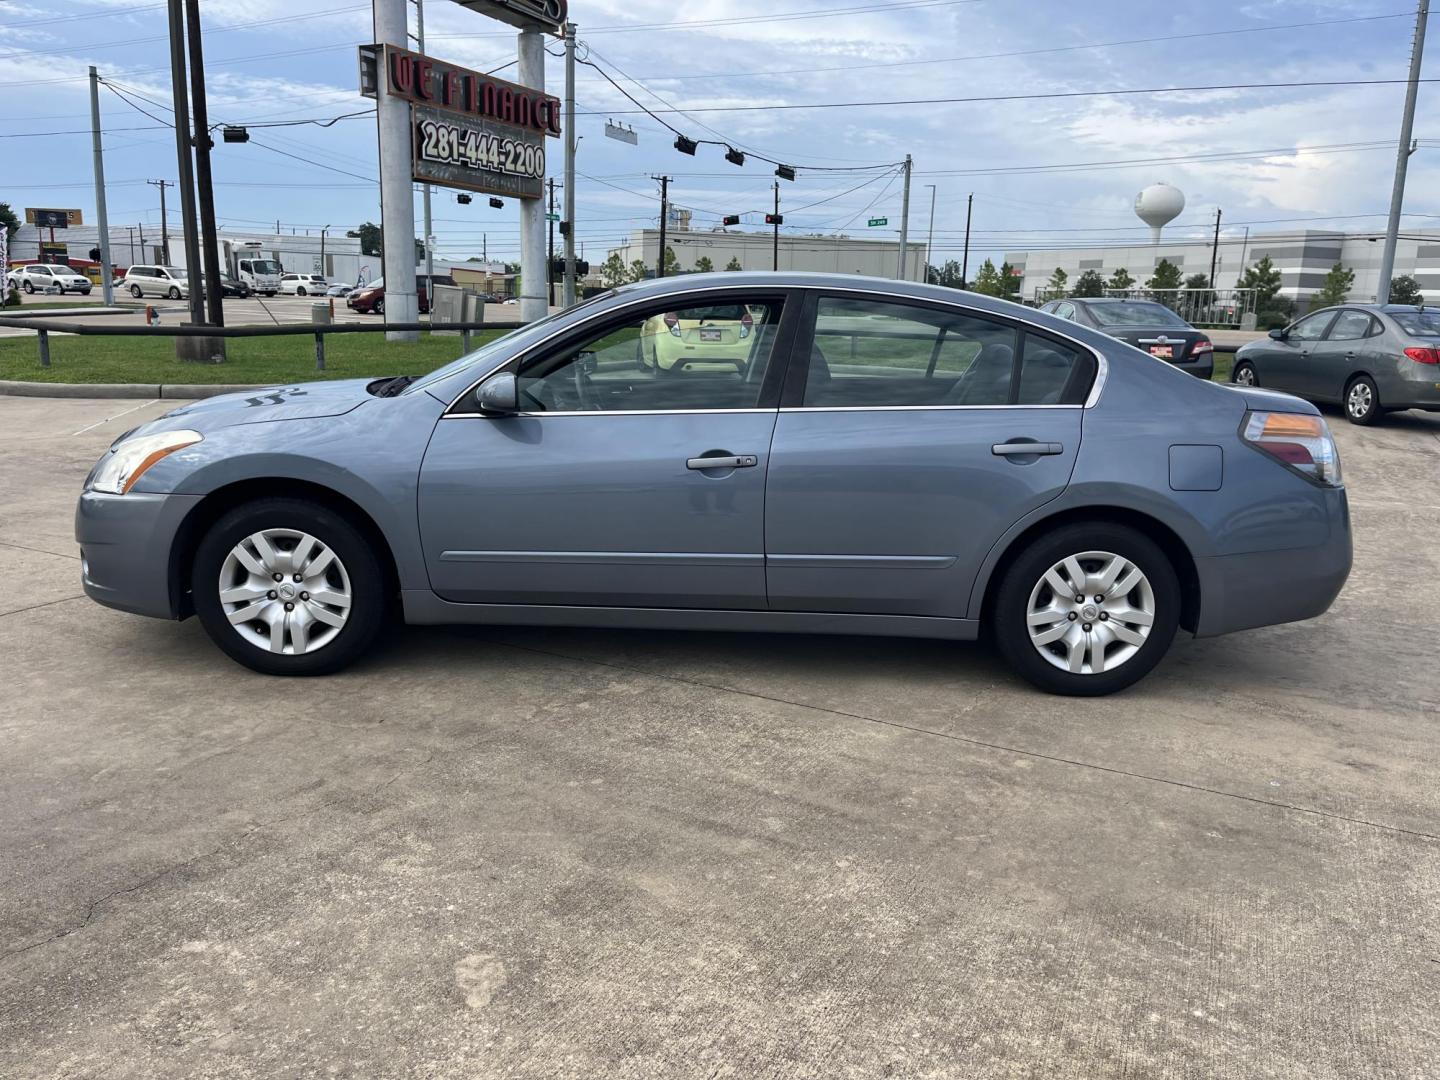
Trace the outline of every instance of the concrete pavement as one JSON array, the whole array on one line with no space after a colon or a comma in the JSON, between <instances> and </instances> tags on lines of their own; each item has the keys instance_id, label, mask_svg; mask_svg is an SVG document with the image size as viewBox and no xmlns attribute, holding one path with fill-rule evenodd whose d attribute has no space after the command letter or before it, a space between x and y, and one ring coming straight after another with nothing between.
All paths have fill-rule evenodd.
<instances>
[{"instance_id":1,"label":"concrete pavement","mask_svg":"<svg viewBox=\"0 0 1440 1080\"><path fill-rule=\"evenodd\" d=\"M1426 1077L1440 1058L1440 811L1436 610L1440 595L1440 418L1406 414L1364 431L1333 415L1351 493L1357 544L1355 574L1331 613L1318 621L1177 646L1156 674L1123 696L1089 702L1043 697L1014 681L984 648L899 640L565 631L405 630L358 671L311 682L263 679L222 658L193 621L173 626L106 611L80 597L70 515L82 475L113 435L174 404L0 399L0 739L0 1077L146 1077Z\"/></svg>"}]
</instances>

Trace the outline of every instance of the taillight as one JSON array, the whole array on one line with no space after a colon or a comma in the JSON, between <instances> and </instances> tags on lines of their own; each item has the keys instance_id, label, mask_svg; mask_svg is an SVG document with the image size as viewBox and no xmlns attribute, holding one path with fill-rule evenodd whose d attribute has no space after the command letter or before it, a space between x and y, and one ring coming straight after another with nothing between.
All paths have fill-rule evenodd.
<instances>
[{"instance_id":1,"label":"taillight","mask_svg":"<svg viewBox=\"0 0 1440 1080\"><path fill-rule=\"evenodd\" d=\"M669 331L673 336L678 338L682 336L679 326L679 321L678 316L674 313L664 313L663 320Z\"/></svg>"},{"instance_id":2,"label":"taillight","mask_svg":"<svg viewBox=\"0 0 1440 1080\"><path fill-rule=\"evenodd\" d=\"M1207 337L1201 337L1195 343L1192 348L1192 357L1207 353L1213 353L1213 344Z\"/></svg>"},{"instance_id":3,"label":"taillight","mask_svg":"<svg viewBox=\"0 0 1440 1080\"><path fill-rule=\"evenodd\" d=\"M1424 364L1440 364L1440 348L1432 347L1407 347L1403 350L1407 357L1416 362Z\"/></svg>"},{"instance_id":4,"label":"taillight","mask_svg":"<svg viewBox=\"0 0 1440 1080\"><path fill-rule=\"evenodd\" d=\"M753 317L748 311L742 316L741 321L740 338L743 339L749 336L753 328Z\"/></svg>"},{"instance_id":5,"label":"taillight","mask_svg":"<svg viewBox=\"0 0 1440 1080\"><path fill-rule=\"evenodd\" d=\"M1315 415L1275 412L1248 412L1241 428L1241 434L1245 441L1291 468L1325 485L1338 487L1341 483L1341 467L1338 452L1324 419Z\"/></svg>"}]
</instances>

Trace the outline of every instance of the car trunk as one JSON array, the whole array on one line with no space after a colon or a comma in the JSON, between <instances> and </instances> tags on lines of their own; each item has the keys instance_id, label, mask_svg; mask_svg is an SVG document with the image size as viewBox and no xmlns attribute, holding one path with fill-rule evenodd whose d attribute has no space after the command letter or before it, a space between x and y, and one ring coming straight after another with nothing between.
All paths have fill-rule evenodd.
<instances>
[{"instance_id":1,"label":"car trunk","mask_svg":"<svg viewBox=\"0 0 1440 1080\"><path fill-rule=\"evenodd\" d=\"M1128 343L1158 358L1174 363L1190 361L1195 343L1208 337L1203 332L1186 327L1132 326L1104 327L1104 333Z\"/></svg>"}]
</instances>

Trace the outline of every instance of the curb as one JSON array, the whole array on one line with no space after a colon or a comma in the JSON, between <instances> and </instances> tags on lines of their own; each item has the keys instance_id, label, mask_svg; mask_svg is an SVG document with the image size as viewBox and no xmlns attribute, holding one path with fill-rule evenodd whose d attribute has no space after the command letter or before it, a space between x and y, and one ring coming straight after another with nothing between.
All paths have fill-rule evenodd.
<instances>
[{"instance_id":1,"label":"curb","mask_svg":"<svg viewBox=\"0 0 1440 1080\"><path fill-rule=\"evenodd\" d=\"M258 390L274 384L171 384L167 385L145 384L76 384L14 381L0 380L0 396L10 396L77 399L135 399L150 400L173 399L193 400L231 393Z\"/></svg>"}]
</instances>

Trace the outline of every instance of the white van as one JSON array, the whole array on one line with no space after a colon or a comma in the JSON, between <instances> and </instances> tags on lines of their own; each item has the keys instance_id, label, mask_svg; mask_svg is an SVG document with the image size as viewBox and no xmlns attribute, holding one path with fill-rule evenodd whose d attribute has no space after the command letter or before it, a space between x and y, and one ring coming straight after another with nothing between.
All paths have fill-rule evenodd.
<instances>
[{"instance_id":1,"label":"white van","mask_svg":"<svg viewBox=\"0 0 1440 1080\"><path fill-rule=\"evenodd\" d=\"M132 265L126 272L121 284L137 299L147 296L162 296L173 300L188 297L189 279L186 270L177 267L149 265Z\"/></svg>"}]
</instances>

